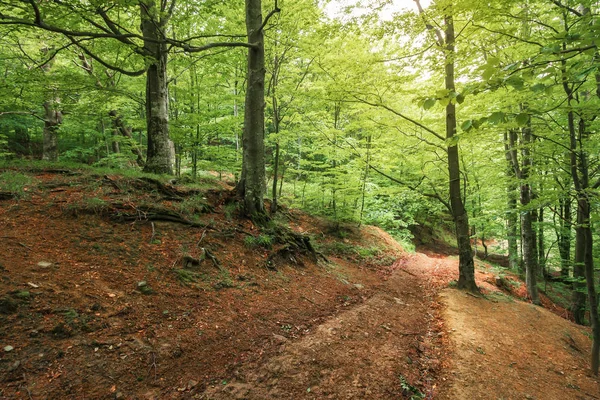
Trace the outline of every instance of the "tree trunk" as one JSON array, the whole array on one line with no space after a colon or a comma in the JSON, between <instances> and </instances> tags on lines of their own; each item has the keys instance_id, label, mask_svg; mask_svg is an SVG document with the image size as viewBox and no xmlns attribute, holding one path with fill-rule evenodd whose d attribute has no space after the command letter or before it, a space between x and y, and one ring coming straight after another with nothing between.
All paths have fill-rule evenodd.
<instances>
[{"instance_id":1,"label":"tree trunk","mask_svg":"<svg viewBox=\"0 0 600 400\"><path fill-rule=\"evenodd\" d=\"M537 227L537 239L538 261L539 269L543 275L546 275L546 266L545 247L544 224L544 208L542 207L538 210L537 217L538 222Z\"/></svg>"},{"instance_id":2,"label":"tree trunk","mask_svg":"<svg viewBox=\"0 0 600 400\"><path fill-rule=\"evenodd\" d=\"M58 130L62 122L62 112L54 107L59 103L58 99L50 101L46 101L43 105L45 113L44 116L43 143L43 152L42 159L49 161L58 161Z\"/></svg>"},{"instance_id":3,"label":"tree trunk","mask_svg":"<svg viewBox=\"0 0 600 400\"><path fill-rule=\"evenodd\" d=\"M277 193L278 183L279 165L280 159L280 145L278 139L275 145L275 154L273 170L272 198L272 201L270 210L271 214L276 214L278 207L278 197Z\"/></svg>"},{"instance_id":4,"label":"tree trunk","mask_svg":"<svg viewBox=\"0 0 600 400\"><path fill-rule=\"evenodd\" d=\"M448 161L450 204L455 225L459 257L459 273L458 288L478 292L475 277L473 254L470 242L469 229L469 220L464 205L461 193L460 166L458 145L452 139L456 133L456 114L455 105L451 101L446 107L446 138L451 144L448 148ZM445 20L445 88L451 93L455 92L454 65L455 50L454 45L455 35L452 15L446 15Z\"/></svg>"},{"instance_id":5,"label":"tree trunk","mask_svg":"<svg viewBox=\"0 0 600 400\"><path fill-rule=\"evenodd\" d=\"M517 186L514 182L516 175L512 164L510 152L510 142L507 131L504 133L505 153L506 159L508 164L506 174L508 180L507 189L507 204L506 223L508 247L509 268L513 270L518 270L520 265L519 258L517 237L518 239L518 221L517 198Z\"/></svg>"},{"instance_id":6,"label":"tree trunk","mask_svg":"<svg viewBox=\"0 0 600 400\"><path fill-rule=\"evenodd\" d=\"M168 121L169 123L168 108L167 67L168 49L166 44L163 40L164 29L154 0L145 0L140 2L141 16L141 27L145 39L144 48L147 53L152 55L151 63L146 73L146 103L145 108L148 140L146 165L143 171L160 174L173 174L173 162L170 151Z\"/></svg>"},{"instance_id":7,"label":"tree trunk","mask_svg":"<svg viewBox=\"0 0 600 400\"><path fill-rule=\"evenodd\" d=\"M265 74L264 41L262 26L263 22L261 8L261 0L246 0L246 24L249 43L254 45L248 52L248 70L244 122L242 175L236 191L243 197L244 213L251 218L261 220L266 217L264 205L264 195L266 191L265 176L264 119L264 90Z\"/></svg>"},{"instance_id":8,"label":"tree trunk","mask_svg":"<svg viewBox=\"0 0 600 400\"><path fill-rule=\"evenodd\" d=\"M535 211L530 209L530 205L532 197L531 188L528 182L530 176L532 164L531 150L530 148L532 141L531 128L528 126L522 129L522 146L521 150L522 160L522 165L520 177L521 182L520 193L520 201L523 208L521 212L521 233L523 248L523 257L525 265L527 292L533 303L539 305L540 301L537 285L538 261L536 237L533 223L537 220Z\"/></svg>"},{"instance_id":9,"label":"tree trunk","mask_svg":"<svg viewBox=\"0 0 600 400\"><path fill-rule=\"evenodd\" d=\"M559 231L557 235L559 253L561 258L560 265L561 263L561 277L569 277L571 253L571 239L572 235L571 232L572 228L571 213L571 198L566 194L559 199Z\"/></svg>"}]
</instances>

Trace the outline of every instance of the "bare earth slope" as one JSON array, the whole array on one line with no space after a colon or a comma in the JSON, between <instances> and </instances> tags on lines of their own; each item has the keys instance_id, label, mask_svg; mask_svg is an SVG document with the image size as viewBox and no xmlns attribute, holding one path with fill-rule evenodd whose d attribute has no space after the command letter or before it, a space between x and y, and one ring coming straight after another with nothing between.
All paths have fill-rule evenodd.
<instances>
[{"instance_id":1,"label":"bare earth slope","mask_svg":"<svg viewBox=\"0 0 600 400\"><path fill-rule=\"evenodd\" d=\"M436 253L405 255L387 233L371 227L349 228L345 239L334 238L325 222L299 213L289 214L290 225L295 231L308 234L332 262L315 263L307 257L287 257L280 244L263 247L253 244L262 233L250 221L236 218L227 191L210 189L196 195L148 188L149 181L108 176L73 175L44 171L36 173L25 198L0 200L0 399L435 399L599 399L598 381L587 374L590 343L587 328L578 327L546 310L499 295L492 274L480 263L476 279L488 297L478 298L447 288L457 274L457 259ZM181 263L185 256L200 258L209 251L221 262L218 267L207 259L189 269ZM171 210L193 219L195 224L172 222ZM148 220L149 213L166 212L170 222ZM384 244L367 260L356 249L369 253L376 244Z\"/></svg>"},{"instance_id":2,"label":"bare earth slope","mask_svg":"<svg viewBox=\"0 0 600 400\"><path fill-rule=\"evenodd\" d=\"M590 378L588 365L590 342L583 329L542 308L524 302L508 300L492 301L467 295L455 290L443 290L441 297L446 307L444 315L454 347L452 376L453 384L438 398L448 399L600 399L597 379Z\"/></svg>"}]
</instances>

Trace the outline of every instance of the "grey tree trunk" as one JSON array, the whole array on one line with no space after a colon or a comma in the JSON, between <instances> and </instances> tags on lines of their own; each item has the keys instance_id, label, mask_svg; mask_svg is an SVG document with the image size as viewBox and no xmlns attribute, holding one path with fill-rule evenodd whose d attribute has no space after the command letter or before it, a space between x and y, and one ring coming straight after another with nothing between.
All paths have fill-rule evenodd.
<instances>
[{"instance_id":1,"label":"grey tree trunk","mask_svg":"<svg viewBox=\"0 0 600 400\"><path fill-rule=\"evenodd\" d=\"M590 322L592 329L593 342L591 356L591 369L593 374L597 376L599 371L600 357L600 323L598 313L598 301L595 284L594 273L593 244L593 238L591 224L591 204L588 196L589 182L589 167L587 154L583 148L583 140L587 135L584 120L580 119L578 135L575 134L574 118L573 111L569 111L569 118L570 143L571 151L571 172L577 196L576 252L575 257L575 268L582 267L584 271L587 291L587 296L590 312Z\"/></svg>"},{"instance_id":2,"label":"grey tree trunk","mask_svg":"<svg viewBox=\"0 0 600 400\"><path fill-rule=\"evenodd\" d=\"M261 9L261 0L246 0L246 24L249 43L254 46L248 50L248 70L244 120L242 172L240 181L237 188L238 193L243 197L244 213L251 218L261 220L266 217L264 205L264 196L266 192L265 173L264 120L264 109L265 105L264 98L265 74L264 38L262 29L263 21Z\"/></svg>"},{"instance_id":3,"label":"grey tree trunk","mask_svg":"<svg viewBox=\"0 0 600 400\"><path fill-rule=\"evenodd\" d=\"M458 144L454 143L448 147L448 161L449 183L450 203L456 231L457 242L459 253L459 273L458 288L476 292L478 291L475 279L473 253L470 241L468 215L465 209L461 193L461 182ZM454 65L455 49L455 34L452 14L445 16L445 87L450 93L455 92ZM446 107L446 137L449 142L453 143L452 139L456 133L456 111L455 106L451 101Z\"/></svg>"},{"instance_id":4,"label":"grey tree trunk","mask_svg":"<svg viewBox=\"0 0 600 400\"><path fill-rule=\"evenodd\" d=\"M561 259L561 276L568 277L570 268L571 256L572 221L571 210L571 200L569 196L565 195L559 199L559 220L557 236L558 242L558 247Z\"/></svg>"},{"instance_id":5,"label":"grey tree trunk","mask_svg":"<svg viewBox=\"0 0 600 400\"><path fill-rule=\"evenodd\" d=\"M62 122L62 112L55 107L59 102L58 98L50 101L46 101L43 105L45 111L44 116L43 143L43 152L42 159L49 161L58 161L58 130Z\"/></svg>"},{"instance_id":6,"label":"grey tree trunk","mask_svg":"<svg viewBox=\"0 0 600 400\"><path fill-rule=\"evenodd\" d=\"M522 128L521 149L522 163L520 177L521 182L520 191L520 201L523 208L521 212L521 233L523 249L523 257L525 265L527 292L533 303L539 305L540 301L537 285L538 263L537 243L534 223L537 219L537 215L535 211L530 209L530 205L532 198L531 188L528 182L530 176L532 164L531 146L532 140L531 128L529 126Z\"/></svg>"},{"instance_id":7,"label":"grey tree trunk","mask_svg":"<svg viewBox=\"0 0 600 400\"><path fill-rule=\"evenodd\" d=\"M146 73L146 117L148 141L147 150L147 158L144 171L160 174L173 174L173 162L170 151L168 121L169 123L168 106L167 69L168 49L163 37L163 33L165 29L154 0L140 1L141 17L141 26L144 37L144 49L147 53L152 55L152 61Z\"/></svg>"},{"instance_id":8,"label":"grey tree trunk","mask_svg":"<svg viewBox=\"0 0 600 400\"><path fill-rule=\"evenodd\" d=\"M513 182L516 178L515 172L511 160L508 132L504 132L505 153L508 164L508 166L506 174L508 179L507 192L507 211L506 222L507 232L508 250L509 268L513 270L518 270L521 264L518 249L518 244L517 240L519 235L518 230L517 185Z\"/></svg>"}]
</instances>

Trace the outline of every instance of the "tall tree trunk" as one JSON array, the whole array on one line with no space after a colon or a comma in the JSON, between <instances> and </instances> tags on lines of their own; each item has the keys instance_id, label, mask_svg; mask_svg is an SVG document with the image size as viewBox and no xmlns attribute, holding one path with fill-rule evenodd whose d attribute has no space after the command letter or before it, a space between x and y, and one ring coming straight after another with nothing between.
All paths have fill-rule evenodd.
<instances>
[{"instance_id":1,"label":"tall tree trunk","mask_svg":"<svg viewBox=\"0 0 600 400\"><path fill-rule=\"evenodd\" d=\"M277 97L278 76L279 68L279 60L277 56L275 56L273 64L272 80L271 85L272 97L273 119L273 126L276 139L275 148L275 153L273 169L272 199L270 212L273 214L277 213L278 203L277 189L279 169L280 157L279 127L280 119L278 102Z\"/></svg>"},{"instance_id":2,"label":"tall tree trunk","mask_svg":"<svg viewBox=\"0 0 600 400\"><path fill-rule=\"evenodd\" d=\"M507 188L507 206L506 221L508 248L509 269L518 270L521 264L519 258L517 237L518 239L518 230L517 185L513 182L516 178L515 172L511 160L509 140L507 131L504 133L505 153L508 165L506 172L508 181Z\"/></svg>"},{"instance_id":3,"label":"tall tree trunk","mask_svg":"<svg viewBox=\"0 0 600 400\"><path fill-rule=\"evenodd\" d=\"M521 150L522 160L522 164L520 177L521 183L520 191L521 189L520 201L523 208L521 215L521 232L523 247L523 257L525 265L527 292L533 303L539 305L540 301L537 285L538 263L536 236L534 227L534 223L537 219L537 215L535 211L529 208L532 198L531 188L528 182L530 176L532 164L532 158L531 149L532 139L531 128L528 126L522 129L522 146Z\"/></svg>"},{"instance_id":4,"label":"tall tree trunk","mask_svg":"<svg viewBox=\"0 0 600 400\"><path fill-rule=\"evenodd\" d=\"M146 103L145 108L148 140L146 165L143 171L161 174L173 175L173 163L169 143L169 130L168 125L169 119L168 110L167 65L168 49L163 37L164 28L155 0L145 0L140 2L141 16L141 27L145 39L144 48L147 53L152 55L151 63L146 73Z\"/></svg>"},{"instance_id":5,"label":"tall tree trunk","mask_svg":"<svg viewBox=\"0 0 600 400\"><path fill-rule=\"evenodd\" d=\"M577 197L577 212L575 265L573 269L582 268L585 275L588 302L590 311L590 322L592 329L593 342L591 356L591 370L594 375L598 375L600 356L600 322L598 316L598 303L594 275L593 240L591 224L591 204L588 191L589 187L589 169L588 156L582 145L587 135L585 121L580 117L578 129L576 132L573 110L568 112L571 158L571 173ZM570 100L572 100L572 92L567 91Z\"/></svg>"},{"instance_id":6,"label":"tall tree trunk","mask_svg":"<svg viewBox=\"0 0 600 400\"><path fill-rule=\"evenodd\" d=\"M265 176L264 120L264 99L265 69L264 40L262 27L263 21L261 7L261 0L246 0L246 24L248 41L254 46L248 50L248 70L245 106L243 142L243 154L242 175L236 191L243 197L244 213L251 218L260 220L266 217L264 205L264 195L266 191Z\"/></svg>"},{"instance_id":7,"label":"tall tree trunk","mask_svg":"<svg viewBox=\"0 0 600 400\"><path fill-rule=\"evenodd\" d=\"M461 187L460 166L458 145L452 139L456 133L456 114L455 105L450 101L446 108L446 137L449 143L454 143L448 147L448 161L450 204L455 225L459 257L459 273L458 288L476 292L478 291L475 279L474 265L472 248L470 243L468 214L465 209L461 193ZM455 92L454 65L455 49L454 45L455 37L453 18L451 13L445 17L445 88L451 93Z\"/></svg>"},{"instance_id":8,"label":"tall tree trunk","mask_svg":"<svg viewBox=\"0 0 600 400\"><path fill-rule=\"evenodd\" d=\"M561 266L561 276L568 278L569 274L571 255L571 239L572 235L571 233L572 227L571 204L571 200L570 196L566 195L559 198L559 220L557 237L559 253L561 258L560 264Z\"/></svg>"},{"instance_id":9,"label":"tall tree trunk","mask_svg":"<svg viewBox=\"0 0 600 400\"><path fill-rule=\"evenodd\" d=\"M546 268L545 240L544 229L544 207L540 207L538 211L537 220L538 223L537 228L538 258L538 262L539 268L544 276L547 275Z\"/></svg>"},{"instance_id":10,"label":"tall tree trunk","mask_svg":"<svg viewBox=\"0 0 600 400\"><path fill-rule=\"evenodd\" d=\"M43 143L43 152L42 159L49 161L58 161L58 130L62 122L62 112L57 109L55 105L61 102L57 99L49 101L46 101L43 105L45 113L44 116Z\"/></svg>"}]
</instances>

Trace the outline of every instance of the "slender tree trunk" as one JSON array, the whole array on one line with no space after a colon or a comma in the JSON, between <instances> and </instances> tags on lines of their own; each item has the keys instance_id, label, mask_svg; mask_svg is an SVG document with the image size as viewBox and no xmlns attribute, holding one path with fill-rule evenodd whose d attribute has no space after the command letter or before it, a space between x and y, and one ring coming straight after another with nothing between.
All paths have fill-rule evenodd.
<instances>
[{"instance_id":1,"label":"slender tree trunk","mask_svg":"<svg viewBox=\"0 0 600 400\"><path fill-rule=\"evenodd\" d=\"M517 185L513 182L516 178L515 172L512 164L510 152L508 133L504 132L505 153L508 165L507 168L506 173L508 181L507 188L507 206L506 221L508 248L509 269L518 270L520 265L519 259L518 244L517 240L518 236L518 220L517 197Z\"/></svg>"},{"instance_id":2,"label":"slender tree trunk","mask_svg":"<svg viewBox=\"0 0 600 400\"><path fill-rule=\"evenodd\" d=\"M248 70L244 122L243 145L243 157L242 174L237 190L244 200L244 212L249 217L260 220L266 217L264 205L264 195L266 191L265 180L264 116L264 97L265 75L264 40L262 27L263 21L261 9L261 0L246 0L246 22L248 41L255 46L248 50Z\"/></svg>"},{"instance_id":3,"label":"slender tree trunk","mask_svg":"<svg viewBox=\"0 0 600 400\"><path fill-rule=\"evenodd\" d=\"M539 268L544 276L547 276L546 269L545 240L544 231L544 208L540 207L538 211L537 220L538 221L537 230L538 255L538 262Z\"/></svg>"},{"instance_id":4,"label":"slender tree trunk","mask_svg":"<svg viewBox=\"0 0 600 400\"><path fill-rule=\"evenodd\" d=\"M525 265L527 292L533 303L539 305L540 301L537 285L538 263L538 258L536 236L534 227L534 223L537 219L537 215L535 211L530 209L530 205L532 198L531 188L528 182L530 176L532 164L532 159L530 146L532 142L531 128L528 126L522 129L522 145L521 152L522 158L521 179L521 191L520 200L523 207L521 214L521 234L523 246L523 257Z\"/></svg>"},{"instance_id":5,"label":"slender tree trunk","mask_svg":"<svg viewBox=\"0 0 600 400\"><path fill-rule=\"evenodd\" d=\"M140 2L141 14L141 28L145 38L144 45L145 51L152 56L151 63L146 73L146 103L145 108L148 139L147 158L144 171L161 174L173 175L173 162L169 144L169 133L168 124L169 120L168 109L169 105L167 84L168 80L167 71L167 61L168 49L163 37L165 27L162 25L160 16L154 0L144 0Z\"/></svg>"},{"instance_id":6,"label":"slender tree trunk","mask_svg":"<svg viewBox=\"0 0 600 400\"><path fill-rule=\"evenodd\" d=\"M572 222L571 211L571 198L566 194L559 199L559 231L557 234L559 252L561 259L561 277L568 277L569 275L571 255Z\"/></svg>"},{"instance_id":7,"label":"slender tree trunk","mask_svg":"<svg viewBox=\"0 0 600 400\"><path fill-rule=\"evenodd\" d=\"M42 159L49 161L58 161L58 130L62 122L62 112L56 109L55 104L61 102L57 99L50 101L46 101L43 105L45 113L44 116L43 143L43 152Z\"/></svg>"},{"instance_id":8,"label":"slender tree trunk","mask_svg":"<svg viewBox=\"0 0 600 400\"><path fill-rule=\"evenodd\" d=\"M448 147L448 161L449 181L450 203L455 224L457 242L459 253L459 273L458 288L478 292L476 283L472 248L470 243L468 214L465 209L461 193L460 163L458 145L454 143ZM455 92L454 68L455 46L454 48L455 36L453 18L450 14L445 17L445 87L450 93ZM452 139L456 133L456 112L455 105L451 101L446 107L446 137L450 143L453 143Z\"/></svg>"},{"instance_id":9,"label":"slender tree trunk","mask_svg":"<svg viewBox=\"0 0 600 400\"><path fill-rule=\"evenodd\" d=\"M278 77L279 65L279 60L277 56L275 56L273 66L271 91L272 90L273 123L274 129L274 133L276 137L274 162L273 169L272 199L271 208L271 214L277 213L278 203L277 189L279 169L280 157L279 127L280 120L277 96Z\"/></svg>"}]
</instances>

